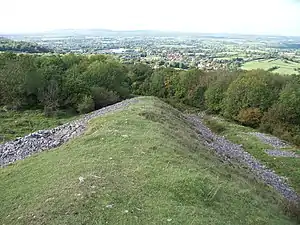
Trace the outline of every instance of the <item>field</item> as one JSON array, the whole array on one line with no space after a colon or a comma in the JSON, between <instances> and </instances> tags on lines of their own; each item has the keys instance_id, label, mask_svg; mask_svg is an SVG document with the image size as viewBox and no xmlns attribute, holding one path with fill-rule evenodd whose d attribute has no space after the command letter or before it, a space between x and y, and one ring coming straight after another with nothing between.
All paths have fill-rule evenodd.
<instances>
[{"instance_id":1,"label":"field","mask_svg":"<svg viewBox=\"0 0 300 225\"><path fill-rule=\"evenodd\" d=\"M295 62L278 59L274 60L275 59L271 59L269 60L258 60L245 63L242 67L242 69L248 70L257 69L261 69L268 70L272 68L273 67L279 67L279 68L272 71L275 73L277 73L285 75L297 74L298 73L294 70L300 68L300 63L295 63Z\"/></svg>"},{"instance_id":2,"label":"field","mask_svg":"<svg viewBox=\"0 0 300 225\"><path fill-rule=\"evenodd\" d=\"M113 225L124 224L195 224L232 225L249 224L291 225L297 223L283 213L280 196L268 187L259 183L244 169L236 165L223 164L212 152L203 146L197 137L196 131L182 118L182 114L170 106L154 98L141 98L141 101L133 105L128 109L97 118L91 121L85 135L71 141L56 150L44 152L16 163L0 170L0 224L109 224Z\"/></svg>"}]
</instances>

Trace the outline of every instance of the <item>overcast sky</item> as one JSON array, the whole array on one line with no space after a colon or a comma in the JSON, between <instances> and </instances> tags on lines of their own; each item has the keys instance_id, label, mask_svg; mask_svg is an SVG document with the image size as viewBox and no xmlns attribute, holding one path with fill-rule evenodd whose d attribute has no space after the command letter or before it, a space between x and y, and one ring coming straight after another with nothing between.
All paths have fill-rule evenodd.
<instances>
[{"instance_id":1,"label":"overcast sky","mask_svg":"<svg viewBox=\"0 0 300 225\"><path fill-rule=\"evenodd\" d=\"M300 35L300 1L296 0L183 0L90 0L1 0L0 27L0 33L45 31L54 29L81 28L100 28L120 30L142 29L204 32L247 33L258 34Z\"/></svg>"}]
</instances>

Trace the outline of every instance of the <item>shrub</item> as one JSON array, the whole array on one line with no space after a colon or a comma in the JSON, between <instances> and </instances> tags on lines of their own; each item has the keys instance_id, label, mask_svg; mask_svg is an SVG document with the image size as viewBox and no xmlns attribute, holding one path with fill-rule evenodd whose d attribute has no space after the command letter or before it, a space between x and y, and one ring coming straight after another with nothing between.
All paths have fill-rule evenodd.
<instances>
[{"instance_id":1,"label":"shrub","mask_svg":"<svg viewBox=\"0 0 300 225\"><path fill-rule=\"evenodd\" d=\"M255 128L259 126L262 116L262 114L259 108L246 108L248 109L244 109L240 110L240 111L236 119L242 124L248 126L253 127Z\"/></svg>"},{"instance_id":2,"label":"shrub","mask_svg":"<svg viewBox=\"0 0 300 225\"><path fill-rule=\"evenodd\" d=\"M226 131L226 127L223 124L219 123L217 122L219 121L216 121L209 116L207 116L204 118L207 125L212 131L218 134L220 134L225 131Z\"/></svg>"},{"instance_id":3,"label":"shrub","mask_svg":"<svg viewBox=\"0 0 300 225\"><path fill-rule=\"evenodd\" d=\"M92 89L92 98L95 104L95 108L98 109L115 103L119 101L120 99L118 95L114 92L113 91L109 91L106 89L102 87L95 87L93 88Z\"/></svg>"},{"instance_id":4,"label":"shrub","mask_svg":"<svg viewBox=\"0 0 300 225\"><path fill-rule=\"evenodd\" d=\"M87 113L93 111L95 108L95 104L91 96L89 96L85 95L78 104L77 107L77 111L82 114L83 113Z\"/></svg>"}]
</instances>

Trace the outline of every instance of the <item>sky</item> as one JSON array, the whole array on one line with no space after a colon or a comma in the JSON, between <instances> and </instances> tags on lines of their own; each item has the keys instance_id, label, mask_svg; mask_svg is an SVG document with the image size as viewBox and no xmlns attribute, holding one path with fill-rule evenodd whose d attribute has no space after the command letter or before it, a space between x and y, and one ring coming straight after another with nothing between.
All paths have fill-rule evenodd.
<instances>
[{"instance_id":1,"label":"sky","mask_svg":"<svg viewBox=\"0 0 300 225\"><path fill-rule=\"evenodd\" d=\"M151 30L172 31L214 33L270 34L281 35L295 35L300 36L300 0L198 0L1 0L0 27L0 33L18 33L47 31L59 29L95 29L93 28L120 30Z\"/></svg>"}]
</instances>

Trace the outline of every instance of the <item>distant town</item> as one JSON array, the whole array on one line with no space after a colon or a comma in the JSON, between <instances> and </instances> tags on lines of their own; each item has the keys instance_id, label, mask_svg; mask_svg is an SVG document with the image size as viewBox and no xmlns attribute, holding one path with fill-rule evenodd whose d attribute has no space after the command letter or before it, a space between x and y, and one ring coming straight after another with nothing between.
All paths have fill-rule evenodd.
<instances>
[{"instance_id":1,"label":"distant town","mask_svg":"<svg viewBox=\"0 0 300 225\"><path fill-rule=\"evenodd\" d=\"M167 67L182 69L197 68L205 70L230 70L240 68L247 70L260 68L282 74L298 74L300 70L300 37L267 36L245 35L221 34L197 34L169 32L147 31L125 31L95 30L62 30L50 33L14 35L6 35L6 37L15 40L34 42L41 46L52 49L56 52L61 53L69 52L79 54L109 54L114 55L119 58L125 63L143 62L150 65L154 68Z\"/></svg>"}]
</instances>

